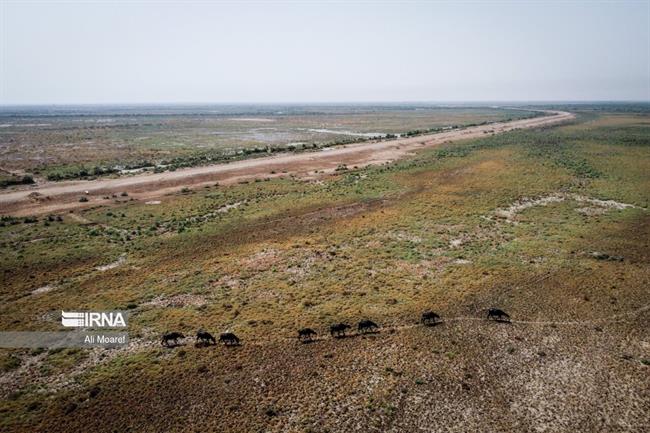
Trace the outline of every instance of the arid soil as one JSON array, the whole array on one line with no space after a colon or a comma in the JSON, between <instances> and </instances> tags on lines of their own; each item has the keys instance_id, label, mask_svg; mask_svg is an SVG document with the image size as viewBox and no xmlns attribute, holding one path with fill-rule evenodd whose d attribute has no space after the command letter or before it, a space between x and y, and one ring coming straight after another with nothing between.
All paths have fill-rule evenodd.
<instances>
[{"instance_id":1,"label":"arid soil","mask_svg":"<svg viewBox=\"0 0 650 433\"><path fill-rule=\"evenodd\" d=\"M418 149L438 145L445 142L475 138L516 129L542 127L566 121L575 117L571 112L552 111L548 116L473 127L441 133L387 141L372 142L327 149L317 152L291 154L245 160L231 163L191 168L169 172L150 174L141 174L128 177L87 181L48 182L41 185L0 194L0 215L27 215L90 207L108 202L105 197L124 192L137 199L150 199L159 197L184 187L197 186L216 182L228 184L260 178L294 175L305 176L316 175L320 172L331 172L341 165L362 167L372 164L379 164L397 159ZM79 202L80 195L86 197L89 201Z\"/></svg>"},{"instance_id":2,"label":"arid soil","mask_svg":"<svg viewBox=\"0 0 650 433\"><path fill-rule=\"evenodd\" d=\"M193 347L190 342L179 348L161 350L160 361L166 373L150 376L146 371L138 372L137 386L132 386L132 372L127 370L121 378L103 383L97 397L79 399L74 414L68 417L64 427L92 431L241 431L296 432L453 432L481 431L504 432L565 432L569 431L642 432L650 425L647 369L638 360L647 350L647 333L642 330L648 311L633 315L567 324L549 322L497 323L476 317L459 318L430 328L415 324L368 335L318 341L307 345L287 340L244 342L243 347ZM65 402L38 428L42 431L64 431L56 412L66 410Z\"/></svg>"},{"instance_id":3,"label":"arid soil","mask_svg":"<svg viewBox=\"0 0 650 433\"><path fill-rule=\"evenodd\" d=\"M179 191L180 185L163 187L175 194L145 200L135 187L104 201L90 191L91 207L42 218L3 218L0 321L6 330L59 330L61 309L129 310L129 346L117 349L0 350L0 432L341 432L500 432L506 433L644 432L650 431L650 197L650 116L579 113L576 121L564 126L520 131L418 151L422 137L395 150L395 142L375 143L401 160L381 166L336 171L323 177L296 165L296 177L222 186ZM241 340L241 346L196 345L195 335L200 328L214 334L233 331ZM331 338L328 327L343 321L353 326L346 338ZM161 346L161 335L172 330L187 336L175 347ZM510 313L510 324L485 318L490 306ZM367 318L381 325L377 333L358 334L357 323ZM319 334L313 343L298 342L297 329L313 327ZM425 327L419 320L426 309L442 315L442 323ZM289 156L306 159L350 148Z\"/></svg>"}]
</instances>

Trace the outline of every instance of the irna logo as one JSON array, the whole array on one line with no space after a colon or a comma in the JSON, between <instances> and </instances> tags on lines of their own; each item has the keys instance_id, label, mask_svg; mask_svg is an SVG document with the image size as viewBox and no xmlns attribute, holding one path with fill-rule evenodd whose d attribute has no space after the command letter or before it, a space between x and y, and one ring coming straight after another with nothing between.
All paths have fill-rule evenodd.
<instances>
[{"instance_id":1,"label":"irna logo","mask_svg":"<svg viewBox=\"0 0 650 433\"><path fill-rule=\"evenodd\" d=\"M64 327L100 328L122 328L127 326L126 324L125 313L117 311L113 312L68 312L62 311L62 317L61 322Z\"/></svg>"}]
</instances>

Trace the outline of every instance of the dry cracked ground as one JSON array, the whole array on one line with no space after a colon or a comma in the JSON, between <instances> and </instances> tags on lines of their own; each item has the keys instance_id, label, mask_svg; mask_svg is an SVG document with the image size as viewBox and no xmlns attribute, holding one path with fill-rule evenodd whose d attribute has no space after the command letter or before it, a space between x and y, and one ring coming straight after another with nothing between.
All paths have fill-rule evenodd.
<instances>
[{"instance_id":1,"label":"dry cracked ground","mask_svg":"<svg viewBox=\"0 0 650 433\"><path fill-rule=\"evenodd\" d=\"M426 150L398 162L317 177L296 177L180 191L150 203L125 198L104 206L27 221L3 219L1 324L4 329L56 329L59 309L130 309L131 346L120 350L2 351L1 431L184 432L641 432L650 430L650 116L645 113L598 113L584 111L571 124L531 131L518 131ZM382 325L378 333L330 338L326 327L341 320L353 324L366 317ZM242 338L241 347L194 346L193 333L201 327L217 334L228 329ZM165 330L177 330L189 336L178 347L162 348L158 339ZM500 307L512 316L511 324L486 320L488 307ZM303 345L294 336L304 325L317 329L317 340ZM421 312L430 309L443 317L435 327L418 324Z\"/></svg>"}]
</instances>

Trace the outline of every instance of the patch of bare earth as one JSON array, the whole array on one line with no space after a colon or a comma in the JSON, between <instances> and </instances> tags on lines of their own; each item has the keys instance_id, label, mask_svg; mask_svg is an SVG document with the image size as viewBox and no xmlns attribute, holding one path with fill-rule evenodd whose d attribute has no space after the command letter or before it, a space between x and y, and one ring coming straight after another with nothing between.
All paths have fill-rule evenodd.
<instances>
[{"instance_id":1,"label":"patch of bare earth","mask_svg":"<svg viewBox=\"0 0 650 433\"><path fill-rule=\"evenodd\" d=\"M42 286L32 290L31 293L33 295L38 295L48 293L54 290L56 286L51 285L47 284L49 285Z\"/></svg>"},{"instance_id":2,"label":"patch of bare earth","mask_svg":"<svg viewBox=\"0 0 650 433\"><path fill-rule=\"evenodd\" d=\"M78 379L89 370L100 365L108 362L120 355L127 355L149 349L155 346L156 342L149 339L130 339L129 344L123 347L111 349L97 348L84 350L84 358L74 364L73 368L52 375L43 367L48 355L47 351L34 355L29 352L20 353L21 365L16 369L0 375L0 397L6 398L11 394L27 387L34 387L39 393L50 394L65 390L79 389L83 386Z\"/></svg>"},{"instance_id":3,"label":"patch of bare earth","mask_svg":"<svg viewBox=\"0 0 650 433\"><path fill-rule=\"evenodd\" d=\"M558 193L536 198L523 198L515 202L506 208L496 209L495 216L509 223L518 224L517 215L531 208L540 206L544 207L554 203L559 203L567 201L573 201L582 204L587 204L591 206L577 208L576 211L585 215L599 215L607 212L611 210L621 210L629 208L640 208L634 205L620 202L613 200L602 200L583 196L577 194Z\"/></svg>"},{"instance_id":4,"label":"patch of bare earth","mask_svg":"<svg viewBox=\"0 0 650 433\"><path fill-rule=\"evenodd\" d=\"M101 271L101 272L113 269L118 267L122 265L126 262L127 256L126 254L123 254L118 257L118 259L110 263L103 265L97 267L96 270Z\"/></svg>"},{"instance_id":5,"label":"patch of bare earth","mask_svg":"<svg viewBox=\"0 0 650 433\"><path fill-rule=\"evenodd\" d=\"M650 338L640 325L650 318L646 310L618 324L603 323L605 333L590 326L558 326L523 323L501 324L478 318L457 319L432 327L410 325L372 335L320 340L311 344L277 340L249 342L238 348L186 348L182 361L163 360L165 375L148 375L146 381L119 376L102 384L103 391L94 401L80 404L73 417L45 419L48 431L74 430L104 432L116 430L187 431L189 425L194 431L249 432L323 431L334 432L451 432L488 431L492 432L647 431L650 404L648 367L642 363L644 343ZM108 410L119 401L119 414Z\"/></svg>"},{"instance_id":6,"label":"patch of bare earth","mask_svg":"<svg viewBox=\"0 0 650 433\"><path fill-rule=\"evenodd\" d=\"M265 158L251 159L224 164L189 168L170 172L141 174L123 178L82 181L51 182L38 186L37 191L19 189L0 194L1 214L30 215L89 207L104 203L103 196L128 190L130 196L135 199L150 201L183 187L206 185L217 181L223 184L229 184L261 177L281 177L283 172L300 176L317 171L327 173L341 165L364 167L370 164L377 164L407 156L424 146L435 146L446 142L484 136L485 131L505 132L516 129L537 127L564 122L575 118L573 114L565 112L548 112L548 116L484 125L457 130L452 130L435 134L384 141L362 143L338 147L326 152L314 152L278 155ZM33 192L49 198L42 202L29 197ZM79 202L79 194L83 194L89 201ZM269 175L271 169L278 173Z\"/></svg>"},{"instance_id":7,"label":"patch of bare earth","mask_svg":"<svg viewBox=\"0 0 650 433\"><path fill-rule=\"evenodd\" d=\"M171 296L160 296L153 299L142 304L143 307L170 308L180 308L188 306L202 306L207 304L208 302L204 296L195 294L178 294Z\"/></svg>"}]
</instances>

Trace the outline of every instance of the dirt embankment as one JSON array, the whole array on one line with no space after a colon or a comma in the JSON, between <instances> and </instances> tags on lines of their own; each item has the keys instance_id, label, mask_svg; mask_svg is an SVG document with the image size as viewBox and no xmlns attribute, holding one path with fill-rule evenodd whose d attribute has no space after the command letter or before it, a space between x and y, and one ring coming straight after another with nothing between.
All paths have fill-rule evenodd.
<instances>
[{"instance_id":1,"label":"dirt embankment","mask_svg":"<svg viewBox=\"0 0 650 433\"><path fill-rule=\"evenodd\" d=\"M171 172L142 174L129 177L83 181L50 182L34 187L0 193L0 215L30 215L64 211L107 203L106 197L126 191L133 199L150 199L160 197L182 187L198 186L216 182L227 184L263 177L279 177L291 174L303 176L312 174L316 171L330 173L342 164L361 167L395 160L416 150L441 144L445 142L474 138L518 129L539 127L560 123L574 118L573 113L554 111L543 117L484 125L434 134L388 141L370 142L327 149L317 152L281 155L184 169ZM80 195L86 197L87 201L79 202Z\"/></svg>"}]
</instances>

